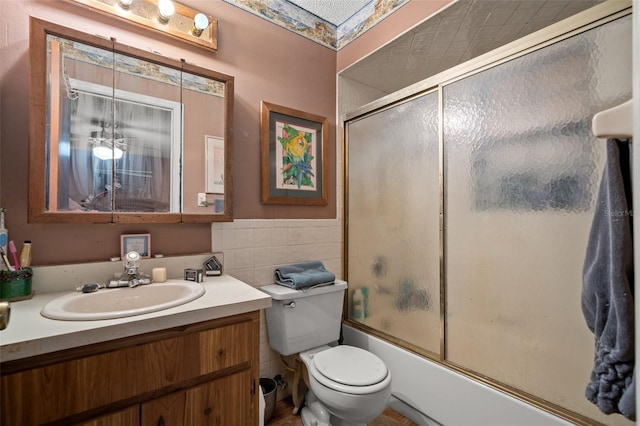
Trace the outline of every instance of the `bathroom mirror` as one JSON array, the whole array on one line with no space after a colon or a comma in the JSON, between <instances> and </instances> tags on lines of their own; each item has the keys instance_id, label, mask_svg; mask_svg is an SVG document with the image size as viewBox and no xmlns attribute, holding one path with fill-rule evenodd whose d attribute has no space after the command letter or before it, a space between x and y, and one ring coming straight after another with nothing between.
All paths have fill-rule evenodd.
<instances>
[{"instance_id":1,"label":"bathroom mirror","mask_svg":"<svg viewBox=\"0 0 640 426\"><path fill-rule=\"evenodd\" d=\"M232 221L231 196L231 134L233 103L233 77L120 44L116 41L86 34L31 17L30 55L31 65L29 194L29 221L55 223L162 223Z\"/></svg>"}]
</instances>

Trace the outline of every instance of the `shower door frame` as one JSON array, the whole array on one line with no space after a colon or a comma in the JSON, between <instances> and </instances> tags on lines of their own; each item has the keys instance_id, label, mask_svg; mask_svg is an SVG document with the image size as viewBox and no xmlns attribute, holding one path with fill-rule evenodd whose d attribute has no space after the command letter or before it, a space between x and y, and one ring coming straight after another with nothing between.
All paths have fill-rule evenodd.
<instances>
[{"instance_id":1,"label":"shower door frame","mask_svg":"<svg viewBox=\"0 0 640 426\"><path fill-rule=\"evenodd\" d=\"M351 327L382 339L423 357L427 358L445 367L555 415L580 425L594 424L592 419L503 383L451 362L447 360L446 347L446 310L447 304L445 254L446 243L445 238L445 205L443 88L449 84L541 49L592 29L632 14L632 1L607 1L571 17L440 73L370 103L340 117L340 131L343 144L343 277L348 282L349 260L348 256L349 240L349 149L348 124L410 101L418 97L438 91L438 126L439 140L438 155L439 169L438 173L440 196L439 202L440 326L440 354L432 352L349 318L349 309L343 309L343 322ZM345 292L344 306L349 307L348 293Z\"/></svg>"}]
</instances>

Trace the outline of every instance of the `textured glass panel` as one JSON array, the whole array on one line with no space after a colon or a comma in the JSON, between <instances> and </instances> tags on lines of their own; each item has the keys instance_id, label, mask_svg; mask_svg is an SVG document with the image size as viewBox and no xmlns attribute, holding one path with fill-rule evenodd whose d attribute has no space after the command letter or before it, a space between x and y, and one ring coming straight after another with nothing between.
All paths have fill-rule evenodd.
<instances>
[{"instance_id":1,"label":"textured glass panel","mask_svg":"<svg viewBox=\"0 0 640 426\"><path fill-rule=\"evenodd\" d=\"M438 95L434 92L348 124L349 194L348 211L349 226L348 249L349 306L350 318L435 353L439 353L439 287L439 220Z\"/></svg>"},{"instance_id":2,"label":"textured glass panel","mask_svg":"<svg viewBox=\"0 0 640 426\"><path fill-rule=\"evenodd\" d=\"M583 395L593 364L594 338L583 320L580 302L582 266L604 159L604 145L591 134L591 120L594 113L621 103L631 97L631 17L626 17L451 84L443 88L444 103L446 287L447 291L446 360L607 424L627 424L621 416L604 416Z\"/></svg>"}]
</instances>

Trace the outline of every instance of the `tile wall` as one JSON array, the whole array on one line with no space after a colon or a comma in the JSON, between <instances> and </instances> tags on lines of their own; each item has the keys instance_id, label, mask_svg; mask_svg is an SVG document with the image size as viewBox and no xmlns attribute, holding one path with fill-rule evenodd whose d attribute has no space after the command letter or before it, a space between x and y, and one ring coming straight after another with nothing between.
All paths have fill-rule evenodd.
<instances>
[{"instance_id":1,"label":"tile wall","mask_svg":"<svg viewBox=\"0 0 640 426\"><path fill-rule=\"evenodd\" d=\"M282 265L312 260L321 260L327 269L335 273L337 278L342 278L342 221L337 219L313 220L309 219L291 220L248 219L235 221L231 223L212 223L212 252L224 252L224 272L255 287L272 284L275 268ZM280 355L269 347L265 315L261 311L260 368L261 377L272 377L285 371ZM278 390L278 399L288 396L293 379L292 375L284 375L289 385L284 391Z\"/></svg>"}]
</instances>

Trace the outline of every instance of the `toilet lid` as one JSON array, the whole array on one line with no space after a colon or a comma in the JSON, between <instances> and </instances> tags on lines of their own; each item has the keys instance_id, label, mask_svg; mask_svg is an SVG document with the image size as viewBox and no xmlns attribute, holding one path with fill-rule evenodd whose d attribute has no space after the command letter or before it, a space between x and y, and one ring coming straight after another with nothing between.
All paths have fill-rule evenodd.
<instances>
[{"instance_id":1,"label":"toilet lid","mask_svg":"<svg viewBox=\"0 0 640 426\"><path fill-rule=\"evenodd\" d=\"M330 380L343 384L351 386L369 386L380 382L387 377L388 371L384 362L372 353L356 347L342 345L314 354L313 363L318 372Z\"/></svg>"}]
</instances>

